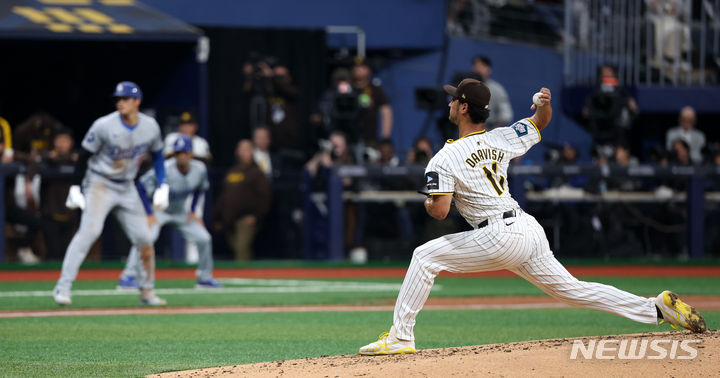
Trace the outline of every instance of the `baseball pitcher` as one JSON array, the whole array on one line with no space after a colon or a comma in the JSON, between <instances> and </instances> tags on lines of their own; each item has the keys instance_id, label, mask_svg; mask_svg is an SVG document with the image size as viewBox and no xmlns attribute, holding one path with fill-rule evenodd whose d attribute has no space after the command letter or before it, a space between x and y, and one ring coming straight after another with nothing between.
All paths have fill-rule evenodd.
<instances>
[{"instance_id":1,"label":"baseball pitcher","mask_svg":"<svg viewBox=\"0 0 720 378\"><path fill-rule=\"evenodd\" d=\"M66 206L83 210L80 225L68 247L63 262L61 275L53 292L53 299L60 305L71 305L71 286L92 244L101 235L106 217L112 212L134 246L140 250L140 255L147 277L140 285L140 303L153 306L165 305L166 301L156 296L153 290L155 261L152 239L145 217L142 203L133 181L137 174L142 156L149 151L152 156L158 187L153 198L153 205L159 210L167 208L169 200L169 189L165 179L165 168L162 150L163 146L160 128L154 119L139 112L139 107L142 100L142 92L136 83L126 81L118 83L113 94L116 100L116 111L96 120L85 135L75 168L76 181L69 191Z\"/></svg>"},{"instance_id":2,"label":"baseball pitcher","mask_svg":"<svg viewBox=\"0 0 720 378\"><path fill-rule=\"evenodd\" d=\"M550 91L546 88L541 89L531 108L536 110L533 116L519 121L508 127L502 127L486 132L483 125L489 114L488 108L490 93L485 84L473 79L465 79L456 87L445 85L445 91L451 96L449 120L458 126L460 139L450 141L433 157L426 168L428 197L425 202L426 211L434 218L442 220L448 215L453 198L458 211L474 229L437 238L415 249L396 302L392 327L374 342L360 348L359 354L376 355L415 353L414 328L416 317L426 301L436 276L443 270L461 273L507 269L529 281L554 298L571 305L599 310L619 315L641 323L656 324L660 320L669 322L674 328L680 326L695 332L704 332L707 328L704 319L690 306L679 300L674 293L665 290L655 298L641 297L604 284L580 281L571 275L554 257L543 229L535 219L520 208L508 191L507 171L510 160L525 153L541 139L540 132L549 124L552 114Z\"/></svg>"}]
</instances>

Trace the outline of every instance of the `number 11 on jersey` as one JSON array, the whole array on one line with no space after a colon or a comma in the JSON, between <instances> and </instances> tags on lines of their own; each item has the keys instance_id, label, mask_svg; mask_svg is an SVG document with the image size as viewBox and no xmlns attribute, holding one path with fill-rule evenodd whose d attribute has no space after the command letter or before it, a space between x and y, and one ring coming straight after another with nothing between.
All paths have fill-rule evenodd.
<instances>
[{"instance_id":1,"label":"number 11 on jersey","mask_svg":"<svg viewBox=\"0 0 720 378\"><path fill-rule=\"evenodd\" d=\"M485 176L499 196L502 196L505 190L506 179L502 176L497 174L498 163L491 163L491 168L486 167L488 166L483 166L482 169L485 174Z\"/></svg>"}]
</instances>

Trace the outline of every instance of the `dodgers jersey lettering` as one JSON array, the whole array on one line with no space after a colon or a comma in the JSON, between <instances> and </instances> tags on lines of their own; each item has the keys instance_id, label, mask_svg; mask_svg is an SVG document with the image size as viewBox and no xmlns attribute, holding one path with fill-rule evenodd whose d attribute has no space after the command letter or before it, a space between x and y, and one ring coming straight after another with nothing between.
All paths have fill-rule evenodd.
<instances>
[{"instance_id":1,"label":"dodgers jersey lettering","mask_svg":"<svg viewBox=\"0 0 720 378\"><path fill-rule=\"evenodd\" d=\"M141 113L138 114L138 124L133 127L126 126L123 122L119 113L115 111L95 121L83 139L82 146L93 154L88 161L88 169L107 178L114 180L133 180L137 174L142 156L148 151L154 152L163 149L163 144L160 129L157 123L153 118Z\"/></svg>"},{"instance_id":2,"label":"dodgers jersey lettering","mask_svg":"<svg viewBox=\"0 0 720 378\"><path fill-rule=\"evenodd\" d=\"M165 165L167 180L170 190L169 197L170 201L168 207L164 212L171 214L187 213L185 205L187 198L197 190L204 192L209 189L209 183L205 164L199 161L193 160L190 161L190 167L186 175L179 171L174 157L165 161ZM151 193L156 189L157 183L155 172L152 168L139 179L147 193Z\"/></svg>"},{"instance_id":3,"label":"dodgers jersey lettering","mask_svg":"<svg viewBox=\"0 0 720 378\"><path fill-rule=\"evenodd\" d=\"M523 119L508 127L497 128L488 132L484 131L473 133L454 141L450 139L441 150L431 159L426 168L427 189L430 195L454 195L456 208L469 224L475 227L480 221L518 207L517 202L509 195L507 179L507 170L511 159L524 154L541 139L538 129L529 119Z\"/></svg>"}]
</instances>

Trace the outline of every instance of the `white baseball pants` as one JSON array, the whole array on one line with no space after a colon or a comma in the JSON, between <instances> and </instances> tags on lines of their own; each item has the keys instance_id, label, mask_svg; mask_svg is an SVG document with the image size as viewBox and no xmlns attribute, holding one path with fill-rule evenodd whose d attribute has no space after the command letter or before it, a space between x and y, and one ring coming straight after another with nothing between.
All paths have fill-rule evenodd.
<instances>
[{"instance_id":1,"label":"white baseball pants","mask_svg":"<svg viewBox=\"0 0 720 378\"><path fill-rule=\"evenodd\" d=\"M72 284L76 278L80 267L87 255L92 245L102 233L104 224L108 214L113 213L133 245L140 247L153 244L141 200L133 182L115 183L100 176L93 174L89 175L84 187L84 193L86 201L86 207L82 214L79 228L70 243L64 257L60 279L57 283L56 288L66 291L71 289ZM140 283L140 287L144 289L151 289L154 282L154 270L147 275L149 281ZM154 269L154 257L152 263Z\"/></svg>"},{"instance_id":2,"label":"white baseball pants","mask_svg":"<svg viewBox=\"0 0 720 378\"><path fill-rule=\"evenodd\" d=\"M616 314L641 323L657 324L657 313L653 298L641 297L604 284L580 281L571 275L554 257L543 229L534 217L518 209L515 217L503 219L501 215L488 220L488 225L475 230L446 235L428 242L416 248L399 293L394 310L394 323L397 338L414 341L413 330L417 315L427 300L436 276L443 270L459 273L490 271L508 269L532 283L552 297L573 306L589 308Z\"/></svg>"},{"instance_id":3,"label":"white baseball pants","mask_svg":"<svg viewBox=\"0 0 720 378\"><path fill-rule=\"evenodd\" d=\"M187 242L191 242L197 244L199 255L198 268L196 272L197 279L201 281L207 281L212 279L213 262L212 251L212 242L211 235L204 226L199 223L194 221L190 223L187 222L188 213L173 214L169 214L165 212L156 212L156 223L152 226L150 230L153 242L158 238L162 227L166 225L170 225L179 231L183 236ZM148 279L140 256L140 252L136 246L132 246L129 253L125 268L121 274L121 278L137 277L139 282L144 282ZM154 285L154 277L150 277L153 281Z\"/></svg>"}]
</instances>

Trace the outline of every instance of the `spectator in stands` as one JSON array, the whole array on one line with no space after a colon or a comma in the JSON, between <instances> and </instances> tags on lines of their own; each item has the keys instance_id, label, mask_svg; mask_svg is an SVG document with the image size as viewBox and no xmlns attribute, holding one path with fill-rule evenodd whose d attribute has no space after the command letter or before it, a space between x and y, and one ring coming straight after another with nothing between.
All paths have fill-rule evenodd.
<instances>
[{"instance_id":1,"label":"spectator in stands","mask_svg":"<svg viewBox=\"0 0 720 378\"><path fill-rule=\"evenodd\" d=\"M680 139L686 142L690 149L690 156L694 164L701 164L703 159L702 153L706 143L706 139L705 135L702 131L695 128L696 122L696 114L694 110L691 106L686 106L681 109L679 116L679 125L668 130L666 134L666 149L673 150L672 144L676 140Z\"/></svg>"},{"instance_id":2,"label":"spectator in stands","mask_svg":"<svg viewBox=\"0 0 720 378\"><path fill-rule=\"evenodd\" d=\"M615 147L615 152L614 159L613 163L621 167L630 167L639 165L639 160L635 157L631 155L629 147L626 143L622 142L618 142Z\"/></svg>"},{"instance_id":3,"label":"spectator in stands","mask_svg":"<svg viewBox=\"0 0 720 378\"><path fill-rule=\"evenodd\" d=\"M563 164L570 165L577 164L578 158L578 152L576 147L569 143L565 143L562 148L560 158L560 163Z\"/></svg>"},{"instance_id":4,"label":"spectator in stands","mask_svg":"<svg viewBox=\"0 0 720 378\"><path fill-rule=\"evenodd\" d=\"M253 160L254 145L250 140L244 139L239 141L236 151L237 163L225 176L222 191L216 203L212 218L215 231L224 231L228 241L234 252L236 261L249 261L253 258L252 245L256 231L263 218L270 209L271 199L271 184Z\"/></svg>"},{"instance_id":5,"label":"spectator in stands","mask_svg":"<svg viewBox=\"0 0 720 378\"><path fill-rule=\"evenodd\" d=\"M629 146L624 142L618 142L615 146L614 150L615 152L612 160L612 164L621 168L627 168L639 165L639 160L635 157L631 155ZM642 186L642 182L631 177L622 177L616 178L611 176L608 181L608 188L624 191L632 191L639 190Z\"/></svg>"},{"instance_id":6,"label":"spectator in stands","mask_svg":"<svg viewBox=\"0 0 720 378\"><path fill-rule=\"evenodd\" d=\"M707 154L708 158L707 161L709 165L713 166L720 167L720 141L718 142L714 142L710 144L707 150ZM718 181L720 184L720 177L718 177ZM720 186L718 188L720 191Z\"/></svg>"},{"instance_id":7,"label":"spectator in stands","mask_svg":"<svg viewBox=\"0 0 720 378\"><path fill-rule=\"evenodd\" d=\"M395 167L399 166L399 159L395 153L395 148L393 143L391 139L384 139L379 142L379 164L386 166Z\"/></svg>"},{"instance_id":8,"label":"spectator in stands","mask_svg":"<svg viewBox=\"0 0 720 378\"><path fill-rule=\"evenodd\" d=\"M46 259L62 259L77 227L78 211L67 208L64 204L73 181L70 177L57 178L43 179L41 190L41 211L43 231L45 237L46 251ZM53 143L53 149L42 155L42 164L52 172L72 171L78 155L73 149L74 142L71 131L62 128L55 136ZM33 170L37 165L29 166L29 171Z\"/></svg>"},{"instance_id":9,"label":"spectator in stands","mask_svg":"<svg viewBox=\"0 0 720 378\"><path fill-rule=\"evenodd\" d=\"M585 48L589 45L590 15L588 7L589 0L569 0L570 4L567 7L564 1L556 0L546 0L544 1L529 1L533 6L533 11L540 16L551 29L561 42L566 41L572 45L576 45L580 48ZM571 11L572 26L572 30L565 30L565 10Z\"/></svg>"},{"instance_id":10,"label":"spectator in stands","mask_svg":"<svg viewBox=\"0 0 720 378\"><path fill-rule=\"evenodd\" d=\"M53 140L56 133L62 129L61 123L48 114L43 112L34 114L21 124L17 128L14 133L13 141L14 149L14 160L28 165L39 162L42 154L49 152L53 146ZM27 209L34 212L39 201L40 177L37 175L18 174L15 183L15 197L17 204L20 208Z\"/></svg>"},{"instance_id":11,"label":"spectator in stands","mask_svg":"<svg viewBox=\"0 0 720 378\"><path fill-rule=\"evenodd\" d=\"M570 143L564 143L560 149L558 158L556 163L553 159L548 160L549 164L571 165L577 165L578 163L579 154L577 148ZM552 179L552 187L559 187L564 185L568 185L574 188L583 188L588 183L589 179L586 175L569 175L565 176L557 176Z\"/></svg>"},{"instance_id":12,"label":"spectator in stands","mask_svg":"<svg viewBox=\"0 0 720 378\"><path fill-rule=\"evenodd\" d=\"M582 116L588 121L588 129L593 137L593 141L596 146L612 146L616 141L626 139L626 134L629 130L633 120L639 111L635 100L620 83L614 67L606 64L599 67L598 85L595 91L586 98L585 105L582 111Z\"/></svg>"},{"instance_id":13,"label":"spectator in stands","mask_svg":"<svg viewBox=\"0 0 720 378\"><path fill-rule=\"evenodd\" d=\"M164 142L165 146L164 153L166 157L168 157L174 154L173 146L180 134L186 135L190 137L192 141L194 158L209 164L212 158L208 142L202 137L196 134L198 130L198 122L194 115L190 111L186 111L180 114L177 132L169 133L165 138Z\"/></svg>"},{"instance_id":14,"label":"spectator in stands","mask_svg":"<svg viewBox=\"0 0 720 378\"><path fill-rule=\"evenodd\" d=\"M491 78L492 70L492 63L489 57L479 55L472 58L472 75L460 73L454 76L453 82L458 83L467 77L472 77L482 81L487 85L491 93L490 103L489 104L490 114L484 125L485 129L489 131L497 127L506 126L514 119L512 109L507 92L503 86L498 82Z\"/></svg>"},{"instance_id":15,"label":"spectator in stands","mask_svg":"<svg viewBox=\"0 0 720 378\"><path fill-rule=\"evenodd\" d=\"M25 209L18 207L14 198L12 190L5 190L5 197L3 198L5 209L5 228L3 231L6 237L6 243L10 236L18 235L17 259L23 264L36 264L41 260L33 253L32 246L40 224L38 217L33 213ZM0 164L12 164L14 155L12 145L12 135L9 123L4 118L0 118L0 126L2 130L0 137L2 140L0 147L2 147L2 157ZM0 184L5 185L5 189L13 187L15 180L13 176L9 175L5 177L5 182ZM24 228L24 232L17 230Z\"/></svg>"},{"instance_id":16,"label":"spectator in stands","mask_svg":"<svg viewBox=\"0 0 720 378\"><path fill-rule=\"evenodd\" d=\"M671 65L679 64L681 69L685 71L690 69L689 57L688 56L690 48L690 29L688 24L683 20L684 14L683 10L687 0L645 0L648 11L648 16L653 26L654 32L654 51L652 59L652 65L658 67L667 63Z\"/></svg>"},{"instance_id":17,"label":"spectator in stands","mask_svg":"<svg viewBox=\"0 0 720 378\"><path fill-rule=\"evenodd\" d=\"M251 94L250 107L251 129L266 124L270 129L274 146L279 150L288 149L297 149L301 147L298 117L298 106L301 94L299 90L294 84L288 67L278 64L274 57L261 57L257 56L245 63L243 68L245 75L245 81L242 88L246 93Z\"/></svg>"},{"instance_id":18,"label":"spectator in stands","mask_svg":"<svg viewBox=\"0 0 720 378\"><path fill-rule=\"evenodd\" d=\"M62 129L61 123L48 114L43 112L34 114L21 124L17 128L14 133L13 143L15 152L15 160L27 163L31 160L39 159L39 154L43 152L49 152L53 147L53 141L56 133Z\"/></svg>"},{"instance_id":19,"label":"spectator in stands","mask_svg":"<svg viewBox=\"0 0 720 378\"><path fill-rule=\"evenodd\" d=\"M427 165L427 164L434 154L434 153L431 141L426 137L420 137L415 140L413 147L408 153L406 161L406 164L418 164Z\"/></svg>"},{"instance_id":20,"label":"spectator in stands","mask_svg":"<svg viewBox=\"0 0 720 378\"><path fill-rule=\"evenodd\" d=\"M359 62L352 68L352 81L353 89L358 93L357 97L360 110L360 120L361 140L365 146L376 147L379 139L385 139L391 137L393 125L393 112L388 97L385 92L371 76L372 72L370 66L364 62ZM378 131L378 119L382 120Z\"/></svg>"},{"instance_id":21,"label":"spectator in stands","mask_svg":"<svg viewBox=\"0 0 720 378\"><path fill-rule=\"evenodd\" d=\"M6 216L7 223L21 225L20 229L25 229L23 237L19 238L21 244L18 250L18 256L23 263L35 263L40 260L31 249L41 225L39 210L41 179L36 170L32 170L25 174L19 174L15 177L14 194L14 203L8 205ZM40 112L32 115L15 129L13 140L14 152L14 160L29 166L41 163L43 155L49 152L53 147L54 136L62 129L61 123L47 113Z\"/></svg>"},{"instance_id":22,"label":"spectator in stands","mask_svg":"<svg viewBox=\"0 0 720 378\"><path fill-rule=\"evenodd\" d=\"M671 149L672 153L671 164L678 165L691 165L695 163L691 158L691 152L690 148L688 144L685 140L681 139L675 139L671 144Z\"/></svg>"},{"instance_id":23,"label":"spectator in stands","mask_svg":"<svg viewBox=\"0 0 720 378\"><path fill-rule=\"evenodd\" d=\"M453 36L485 37L489 35L490 27L490 20L491 14L487 0L451 0L447 2L446 34Z\"/></svg>"},{"instance_id":24,"label":"spectator in stands","mask_svg":"<svg viewBox=\"0 0 720 378\"><path fill-rule=\"evenodd\" d=\"M253 154L255 162L262 172L270 179L273 177L273 171L277 169L279 165L275 155L271 150L272 139L270 131L267 126L262 125L253 129L253 136L254 152Z\"/></svg>"}]
</instances>

